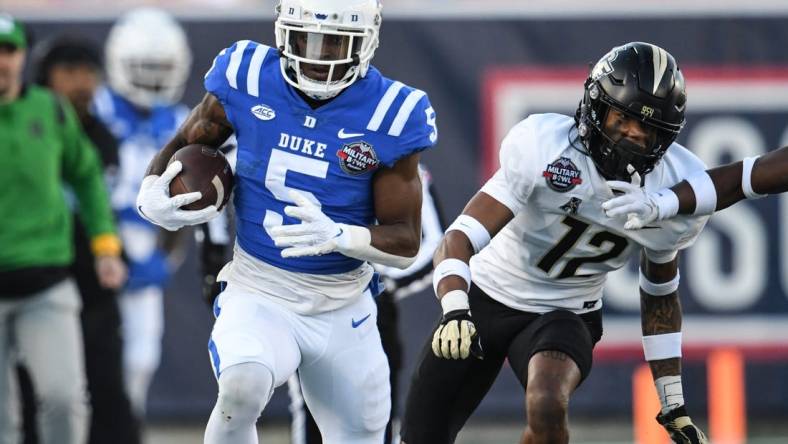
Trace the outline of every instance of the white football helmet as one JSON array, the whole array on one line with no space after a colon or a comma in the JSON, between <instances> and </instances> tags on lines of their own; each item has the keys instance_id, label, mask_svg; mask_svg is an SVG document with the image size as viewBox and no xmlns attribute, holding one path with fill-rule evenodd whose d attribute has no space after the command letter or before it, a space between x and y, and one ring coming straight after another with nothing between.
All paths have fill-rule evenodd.
<instances>
[{"instance_id":1,"label":"white football helmet","mask_svg":"<svg viewBox=\"0 0 788 444\"><path fill-rule=\"evenodd\" d=\"M309 96L320 100L333 97L361 77L366 75L370 62L379 43L379 31L382 19L380 0L281 0L276 9L277 17L275 22L276 44L280 52L281 71L286 81Z\"/></svg>"},{"instance_id":2,"label":"white football helmet","mask_svg":"<svg viewBox=\"0 0 788 444\"><path fill-rule=\"evenodd\" d=\"M121 17L111 29L105 46L106 68L109 83L112 88L137 106L148 109L156 105L169 105L181 100L192 62L192 56L185 33L176 20L166 12L155 8L140 8L131 11Z\"/></svg>"}]
</instances>

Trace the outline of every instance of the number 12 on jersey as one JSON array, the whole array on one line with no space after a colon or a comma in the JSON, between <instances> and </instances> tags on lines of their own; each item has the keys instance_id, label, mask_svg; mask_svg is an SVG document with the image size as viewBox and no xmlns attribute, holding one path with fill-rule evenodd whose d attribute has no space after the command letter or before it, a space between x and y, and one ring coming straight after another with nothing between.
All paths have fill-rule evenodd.
<instances>
[{"instance_id":1,"label":"number 12 on jersey","mask_svg":"<svg viewBox=\"0 0 788 444\"><path fill-rule=\"evenodd\" d=\"M601 263L617 257L624 252L628 245L628 239L606 231L602 231L592 236L588 242L589 245L600 248L606 243L610 243L610 249L596 256L571 258L555 278L561 279L573 277L586 277L591 275L576 275L578 268L587 263ZM581 237L591 225L571 217L566 217L560 222L569 227L569 231L541 258L537 265L542 270L549 274L557 262L573 248Z\"/></svg>"}]
</instances>

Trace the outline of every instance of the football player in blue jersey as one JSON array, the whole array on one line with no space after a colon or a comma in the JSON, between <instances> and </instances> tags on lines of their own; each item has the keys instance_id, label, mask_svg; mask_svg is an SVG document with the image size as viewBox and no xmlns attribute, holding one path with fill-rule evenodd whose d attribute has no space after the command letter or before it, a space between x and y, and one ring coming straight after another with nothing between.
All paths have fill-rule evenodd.
<instances>
[{"instance_id":1,"label":"football player in blue jersey","mask_svg":"<svg viewBox=\"0 0 788 444\"><path fill-rule=\"evenodd\" d=\"M124 371L126 386L135 413L141 418L144 412L149 385L159 364L163 331L163 295L170 269L174 268L161 244L163 230L141 218L135 210L136 194L145 175L147 165L162 144L169 140L188 115L188 108L179 103L190 68L191 54L184 31L172 17L161 10L144 8L132 11L121 17L111 30L106 43L106 68L109 86L99 89L94 99L95 112L119 141L119 166L111 196L113 206L118 218L119 230L129 262L129 280L119 300L122 320Z\"/></svg>"},{"instance_id":2,"label":"football player in blue jersey","mask_svg":"<svg viewBox=\"0 0 788 444\"><path fill-rule=\"evenodd\" d=\"M255 422L276 388L297 371L306 398L326 444L380 444L390 412L389 369L376 325L377 311L372 297L381 291L370 262L404 269L416 258L420 241L421 186L418 171L419 153L437 142L435 114L425 93L385 77L369 64L377 46L382 11L378 0L283 0L277 5L276 48L246 40L237 42L219 54L205 77L206 95L172 139L151 162L136 202L141 215L170 230L208 221L218 213L214 206L190 212L179 207L200 198L199 192L170 197L167 187L183 166L178 162L167 165L173 153L187 144L200 143L218 147L233 132L238 142L234 197L237 238L233 261L220 273L228 284L214 304L217 319L208 345L219 388L218 399L207 426L205 443L257 443Z\"/></svg>"}]
</instances>

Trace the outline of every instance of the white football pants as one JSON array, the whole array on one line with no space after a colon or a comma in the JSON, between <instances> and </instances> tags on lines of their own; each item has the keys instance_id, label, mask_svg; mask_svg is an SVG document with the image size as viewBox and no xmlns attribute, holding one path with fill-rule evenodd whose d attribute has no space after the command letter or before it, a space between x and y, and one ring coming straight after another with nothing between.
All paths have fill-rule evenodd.
<instances>
[{"instance_id":1,"label":"white football pants","mask_svg":"<svg viewBox=\"0 0 788 444\"><path fill-rule=\"evenodd\" d=\"M389 368L377 328L377 307L368 290L350 304L339 309L314 315L301 315L291 311L264 296L234 289L231 283L218 299L218 314L209 345L211 359L219 384L219 398L206 433L205 444L253 444L257 442L254 424L275 388L285 383L297 370L300 378L304 397L321 431L324 444L378 444L382 441L390 410ZM226 435L217 432L221 411L228 406L236 408L235 416L245 419L244 432L239 433L237 429L228 430ZM240 372L233 372L233 366L244 367ZM244 391L243 382L255 389ZM248 411L238 413L239 406L245 406ZM270 381L271 387L264 387L266 379ZM231 440L236 436L244 436L236 441ZM264 370L249 363L259 364Z\"/></svg>"}]
</instances>

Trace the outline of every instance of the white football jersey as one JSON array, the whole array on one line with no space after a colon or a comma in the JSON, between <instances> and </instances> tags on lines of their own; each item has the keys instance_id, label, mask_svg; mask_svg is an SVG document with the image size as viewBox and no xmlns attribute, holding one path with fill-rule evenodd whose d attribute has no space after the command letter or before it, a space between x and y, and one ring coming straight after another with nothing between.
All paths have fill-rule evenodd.
<instances>
[{"instance_id":1,"label":"white football jersey","mask_svg":"<svg viewBox=\"0 0 788 444\"><path fill-rule=\"evenodd\" d=\"M655 223L637 231L624 230L624 218L607 218L601 207L613 194L590 157L579 150L580 142L571 143L577 136L573 118L558 114L539 114L530 116L512 128L502 143L500 151L500 168L481 190L509 208L515 216L471 262L472 280L492 298L514 309L540 313L561 309L582 313L601 308L602 292L607 273L624 266L633 251L645 248L650 258L659 258L658 262L667 262L677 251L692 245L709 217L680 217ZM674 143L654 169L644 179L647 192L675 185L694 171L707 169L703 162L682 146Z\"/></svg>"}]
</instances>

